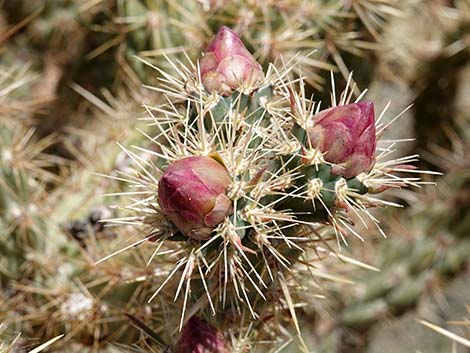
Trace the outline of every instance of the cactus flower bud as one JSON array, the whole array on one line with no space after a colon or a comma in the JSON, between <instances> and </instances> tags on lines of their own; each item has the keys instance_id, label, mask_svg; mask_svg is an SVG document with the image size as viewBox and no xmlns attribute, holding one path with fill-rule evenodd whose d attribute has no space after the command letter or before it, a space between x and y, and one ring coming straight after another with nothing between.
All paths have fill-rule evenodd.
<instances>
[{"instance_id":1,"label":"cactus flower bud","mask_svg":"<svg viewBox=\"0 0 470 353\"><path fill-rule=\"evenodd\" d=\"M235 89L244 86L249 86L258 81L263 79L262 69L260 65L246 48L237 34L227 27L222 26L215 37L210 44L200 62L200 71L202 82L206 90L210 92L216 91L222 94L229 94Z\"/></svg>"},{"instance_id":2,"label":"cactus flower bud","mask_svg":"<svg viewBox=\"0 0 470 353\"><path fill-rule=\"evenodd\" d=\"M179 339L179 340L173 350L174 353L227 353L225 342L223 335L213 327L203 320L195 317L192 317L185 326Z\"/></svg>"},{"instance_id":3,"label":"cactus flower bud","mask_svg":"<svg viewBox=\"0 0 470 353\"><path fill-rule=\"evenodd\" d=\"M165 171L159 183L158 192L158 198L160 206L163 212L183 234L191 238L201 240L208 239L214 227L223 221L227 215L231 215L233 211L231 201L226 194L227 189L230 183L230 178L227 169L213 158L204 156L192 156L173 162Z\"/></svg>"},{"instance_id":4,"label":"cactus flower bud","mask_svg":"<svg viewBox=\"0 0 470 353\"><path fill-rule=\"evenodd\" d=\"M325 160L331 163L334 163L333 172L342 175L346 178L351 178L363 172L369 171L373 166L375 162L376 138L375 128L374 107L372 102L359 102L331 108L320 112L314 116L314 126L308 133L308 137L310 145L320 149L324 154Z\"/></svg>"}]
</instances>

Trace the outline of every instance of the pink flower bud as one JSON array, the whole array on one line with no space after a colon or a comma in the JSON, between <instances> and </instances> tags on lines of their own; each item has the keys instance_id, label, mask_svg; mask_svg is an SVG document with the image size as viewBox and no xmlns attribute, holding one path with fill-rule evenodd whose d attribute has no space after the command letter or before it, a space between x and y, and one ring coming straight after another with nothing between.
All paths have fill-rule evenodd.
<instances>
[{"instance_id":1,"label":"pink flower bud","mask_svg":"<svg viewBox=\"0 0 470 353\"><path fill-rule=\"evenodd\" d=\"M246 48L237 34L227 27L222 26L215 37L210 44L200 62L200 71L202 82L207 91L211 92L216 91L222 94L230 94L234 89L249 86L258 81L263 79L263 73L260 65Z\"/></svg>"},{"instance_id":2,"label":"pink flower bud","mask_svg":"<svg viewBox=\"0 0 470 353\"><path fill-rule=\"evenodd\" d=\"M173 350L174 353L227 353L225 342L223 335L213 327L203 320L195 317L192 317L184 327L179 340Z\"/></svg>"},{"instance_id":3,"label":"pink flower bud","mask_svg":"<svg viewBox=\"0 0 470 353\"><path fill-rule=\"evenodd\" d=\"M320 112L314 116L314 126L308 133L308 137L310 145L320 149L324 154L325 161L335 164L332 172L343 175L346 178L351 178L363 172L369 171L373 166L375 162L376 138L375 127L374 108L372 102L361 102L335 107Z\"/></svg>"},{"instance_id":4,"label":"pink flower bud","mask_svg":"<svg viewBox=\"0 0 470 353\"><path fill-rule=\"evenodd\" d=\"M214 227L221 223L225 218L233 212L231 200L227 197L226 192L231 180L227 169L213 158L204 156L192 156L173 162L166 170L159 183L158 192L158 198L160 206L163 212L183 234L191 238L201 240L209 238Z\"/></svg>"}]
</instances>

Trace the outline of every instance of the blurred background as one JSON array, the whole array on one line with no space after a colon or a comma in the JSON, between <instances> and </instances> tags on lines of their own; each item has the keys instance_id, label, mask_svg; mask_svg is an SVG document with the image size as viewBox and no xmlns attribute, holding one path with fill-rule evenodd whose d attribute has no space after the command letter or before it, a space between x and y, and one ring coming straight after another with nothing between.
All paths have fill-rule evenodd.
<instances>
[{"instance_id":1,"label":"blurred background","mask_svg":"<svg viewBox=\"0 0 470 353\"><path fill-rule=\"evenodd\" d=\"M466 352L470 350L418 323L415 319L425 319L470 339L470 48L470 0L178 0L0 0L0 352L25 352L61 334L66 335L46 349L51 352L162 352L145 328L158 333L168 344L172 338L165 325L174 309L157 303L150 305L146 301L156 288L150 277L157 271L145 265L152 248L144 246L95 266L97 260L115 251L136 230L129 226L105 227L99 220L116 216L112 204L120 201L113 193L124 190L123 183L96 175L115 175L116 170L125 171L131 162L115 142L128 146L148 144L135 128L144 125L138 120L145 116L144 103L157 105L162 99L158 92L147 87L155 85L160 75L151 65L172 73L174 69L165 57L197 59L220 25L226 25L235 30L266 69L268 62L297 60L300 68L292 74L305 76L315 100L330 100L330 71L334 71L337 87L343 88L350 71L360 90L368 88L368 98L374 101L379 112L391 101L390 110L396 114L413 104L390 129L385 139L408 139L397 145L397 155L420 154L419 168L440 172L444 175L422 177L435 184L411 191L396 192L388 196L405 207L376 213L389 238L385 239L374 229L363 229L364 243L353 241L347 251L355 258L382 270L373 272L343 263L337 264L337 274L349 280L332 284L325 299L313 301L299 293L299 302L310 302L300 309L301 327L312 352L339 353ZM254 344L245 352L297 352L294 343L270 350Z\"/></svg>"}]
</instances>

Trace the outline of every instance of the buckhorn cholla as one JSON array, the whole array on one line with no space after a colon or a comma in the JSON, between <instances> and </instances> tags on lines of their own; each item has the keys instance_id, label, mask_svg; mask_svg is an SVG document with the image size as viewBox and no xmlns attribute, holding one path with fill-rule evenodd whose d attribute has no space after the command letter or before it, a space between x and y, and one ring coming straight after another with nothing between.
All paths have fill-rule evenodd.
<instances>
[{"instance_id":1,"label":"buckhorn cholla","mask_svg":"<svg viewBox=\"0 0 470 353\"><path fill-rule=\"evenodd\" d=\"M119 252L149 240L155 243L152 259L159 254L172 252L178 259L150 301L166 286L174 284L175 298L183 296L180 330L191 315L208 307L214 315L223 311L235 317L242 307L248 308L252 318L257 318L269 289L280 293L297 323L288 286L288 277L294 275L293 264L306 262L305 256L333 250L325 245L319 227L329 226L335 233L338 244L347 242L348 235L362 238L353 227L352 216L365 224L368 217L382 231L368 208L395 204L372 196L387 189L419 184L419 178L398 176L403 172L418 172L408 164L416 160L416 155L387 161L387 156L393 152L394 143L384 144L377 140L389 125L380 122L385 110L375 119L373 102L361 101L363 94L353 102L353 91L349 81L344 92L338 98L333 91L331 106L324 111L314 100L306 97L302 78L292 80L290 74L296 62L282 63L281 68L270 64L265 74L234 31L222 26L199 63L186 66L179 61L170 61L176 73L176 77L156 68L162 76L160 87L153 87L164 96L167 103L156 107L146 107L150 123L157 131L149 138L152 148L137 147L135 151L124 149L136 166L135 174L120 172L117 178L128 183L131 189L132 203L125 207L132 215L114 221L134 224L145 229L149 235ZM208 349L200 352L221 352L224 345L217 343L214 350ZM190 302L196 309L186 316Z\"/></svg>"}]
</instances>

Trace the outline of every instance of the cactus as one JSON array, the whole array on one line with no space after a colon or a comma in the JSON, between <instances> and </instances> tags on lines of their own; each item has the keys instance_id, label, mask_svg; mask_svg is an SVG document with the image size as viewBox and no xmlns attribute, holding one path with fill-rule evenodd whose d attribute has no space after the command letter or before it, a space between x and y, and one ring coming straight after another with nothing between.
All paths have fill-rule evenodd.
<instances>
[{"instance_id":1,"label":"cactus","mask_svg":"<svg viewBox=\"0 0 470 353\"><path fill-rule=\"evenodd\" d=\"M383 41L400 19L405 5L365 0L350 2L294 0L273 4L256 1L185 1L180 3L148 0L85 2L70 0L54 3L47 0L35 3L19 1L16 7L5 3L0 10L0 41L3 30L34 13L1 49L0 65L32 59L34 70L42 70L42 75L29 75L28 68L0 70L0 206L0 218L2 257L0 264L0 350L27 351L66 334L47 350L61 352L186 352L337 352L373 337L379 320L409 313L439 286L467 266L466 181L466 141L453 132L439 137L454 146L453 153L436 146L424 158L446 173L437 189L426 190L423 196L403 192L403 187L421 185L420 179L405 174L420 172L409 165L416 157L401 158L396 143L383 136L395 114L380 111L376 98L361 96L348 69L354 69L358 83L387 76L384 70L421 87L432 75L421 76L421 67L434 61L412 60L404 75L390 64L401 47ZM324 105L326 95L309 97L327 85L326 74L337 67L345 79L335 83L345 91L338 95L332 79L331 105ZM438 17L464 18L464 2L456 2ZM125 56L144 81L158 75L158 85L145 90L123 57ZM372 208L399 204L393 197L412 203L405 210L378 212ZM377 72L366 68L374 47L379 63ZM443 54L462 50L463 37L445 48ZM434 10L425 2L413 1L413 11ZM215 37L202 56L198 54L222 23L226 25ZM449 125L456 126L467 110L463 109L459 117L449 115ZM392 236L383 244L376 239L379 232ZM50 27L57 19L65 21L63 27ZM40 13L33 12L37 4L46 4ZM358 63L354 55L367 56ZM101 79L89 74L92 67ZM68 96L70 86L78 95ZM109 89L97 90L104 83Z\"/></svg>"},{"instance_id":2,"label":"cactus","mask_svg":"<svg viewBox=\"0 0 470 353\"><path fill-rule=\"evenodd\" d=\"M154 133L144 133L155 146L125 150L137 168L134 173L119 173L115 179L127 181L131 190L124 193L133 195L130 204L117 206L131 213L118 219L142 228L147 236L122 250L150 241L154 243L155 249L151 259L165 258L164 253L174 254L176 263L172 266L163 261L167 277L149 299L151 303L160 293L174 290L181 307L180 330L195 313L213 312L218 321L217 327L225 327L229 316L243 327L251 321L243 312L247 311L253 319L272 311L288 310L296 327L297 320L290 290L297 268L303 263L322 260L324 251L334 254L332 240L325 239L325 224L333 229L338 243L347 243L350 236L362 237L353 229L352 215L363 221L366 216L381 230L376 219L368 212L370 207L392 204L371 195L388 189L420 184L418 177L401 177L395 173L417 170L406 164L413 162L414 156L386 161L387 152L376 153L376 136L380 136L387 127L374 120L374 107L372 102L350 102L352 94L348 88L337 98L333 92L331 109L323 110L313 101L306 98L302 81L297 86L288 79L289 67L284 71L271 64L265 76L235 33L223 26L198 64L184 65L179 61L172 63L180 75L176 78L160 70L165 84L154 89L163 94L168 103L155 107L147 106L149 127L154 127ZM329 276L320 271L318 276Z\"/></svg>"}]
</instances>

